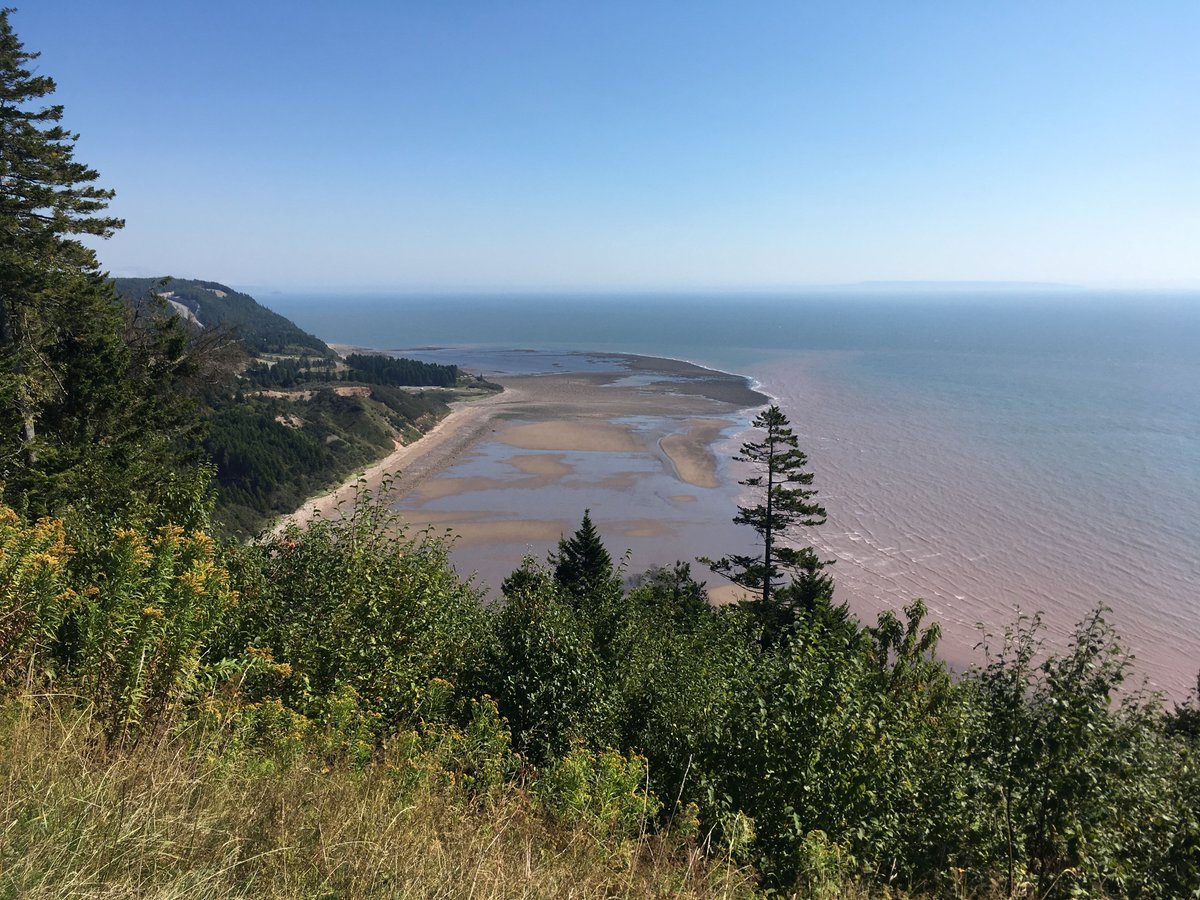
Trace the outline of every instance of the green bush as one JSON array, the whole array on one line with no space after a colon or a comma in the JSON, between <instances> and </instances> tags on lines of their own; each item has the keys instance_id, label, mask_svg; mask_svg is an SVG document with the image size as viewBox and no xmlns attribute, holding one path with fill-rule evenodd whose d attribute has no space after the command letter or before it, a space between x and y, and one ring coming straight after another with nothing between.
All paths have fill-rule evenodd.
<instances>
[{"instance_id":1,"label":"green bush","mask_svg":"<svg viewBox=\"0 0 1200 900\"><path fill-rule=\"evenodd\" d=\"M202 649L236 603L236 595L230 588L228 574L219 561L213 541L202 531L186 533L181 528L167 524L149 536L132 528L114 528L111 540L96 553L97 579L79 590L79 599L67 627L64 647L72 689L95 708L95 718L103 724L109 739L129 740L165 721L173 708L195 687Z\"/></svg>"},{"instance_id":2,"label":"green bush","mask_svg":"<svg viewBox=\"0 0 1200 900\"><path fill-rule=\"evenodd\" d=\"M11 508L0 504L0 699L19 682L35 658L45 657L57 631L76 599L75 592L65 587L63 573L70 553L61 521L44 519L32 526L25 525Z\"/></svg>"},{"instance_id":3,"label":"green bush","mask_svg":"<svg viewBox=\"0 0 1200 900\"><path fill-rule=\"evenodd\" d=\"M605 838L621 838L635 835L658 814L663 804L647 789L647 766L644 758L624 755L616 751L595 751L582 746L575 746L540 773L533 786L534 795L556 817L571 824L584 823L596 834Z\"/></svg>"},{"instance_id":4,"label":"green bush","mask_svg":"<svg viewBox=\"0 0 1200 900\"><path fill-rule=\"evenodd\" d=\"M592 626L587 617L561 596L559 587L546 570L531 560L505 581L505 602L496 617L496 645L491 661L492 679L501 712L511 722L516 748L539 765L565 753L574 740L593 747L608 747L616 738L615 712L609 672L594 649Z\"/></svg>"},{"instance_id":5,"label":"green bush","mask_svg":"<svg viewBox=\"0 0 1200 900\"><path fill-rule=\"evenodd\" d=\"M377 738L422 721L442 721L474 694L489 641L488 619L475 592L458 578L449 564L447 543L428 535L409 537L381 503L358 505L348 518L336 521L322 520L242 551L231 567L242 598L213 654L234 657L251 647L270 652L272 659L291 668L289 678L263 688L263 696L276 692L286 704L317 722L336 720L349 696Z\"/></svg>"},{"instance_id":6,"label":"green bush","mask_svg":"<svg viewBox=\"0 0 1200 900\"><path fill-rule=\"evenodd\" d=\"M971 732L971 758L984 776L977 784L979 802L997 813L964 849L972 856L972 867L982 873L1001 864L1012 890L1026 884L1040 895L1054 893L1174 896L1198 889L1196 855L1184 862L1187 852L1196 850L1200 819L1194 754L1166 731L1160 699L1124 687L1132 665L1100 608L1079 624L1067 652L1039 662L1038 619L1024 620L1008 633L986 667L967 680L981 715Z\"/></svg>"}]
</instances>

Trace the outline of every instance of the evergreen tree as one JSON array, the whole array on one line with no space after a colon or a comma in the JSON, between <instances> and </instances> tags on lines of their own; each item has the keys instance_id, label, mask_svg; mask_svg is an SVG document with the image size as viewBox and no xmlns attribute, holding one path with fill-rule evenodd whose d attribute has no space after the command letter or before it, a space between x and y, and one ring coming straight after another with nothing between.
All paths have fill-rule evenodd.
<instances>
[{"instance_id":1,"label":"evergreen tree","mask_svg":"<svg viewBox=\"0 0 1200 900\"><path fill-rule=\"evenodd\" d=\"M798 449L798 442L787 418L776 405L772 405L756 417L752 424L766 432L762 440L745 442L736 461L753 463L759 471L739 483L759 491L761 499L753 506L739 507L734 523L750 525L763 541L762 556L729 555L717 560L704 560L712 569L745 588L761 591L760 616L767 620L794 613L796 607L811 607L829 600L832 594L832 580L822 572L824 565L811 548L796 548L782 544L794 529L823 524L826 518L825 509L814 499L818 491L812 488L813 474L804 470L808 456ZM793 583L784 591L774 591L775 584L786 572L793 575Z\"/></svg>"},{"instance_id":2,"label":"evergreen tree","mask_svg":"<svg viewBox=\"0 0 1200 900\"><path fill-rule=\"evenodd\" d=\"M124 222L104 213L114 192L96 186L97 172L74 159L75 134L62 127L63 107L41 102L56 89L52 78L31 73L29 65L39 54L26 51L10 25L10 10L0 10L0 255L0 478L9 501L35 515L51 512L66 503L108 510L155 489L170 490L169 444L188 418L174 386L192 364L179 323L131 321L100 268L95 253L78 239L82 235L110 237Z\"/></svg>"},{"instance_id":3,"label":"evergreen tree","mask_svg":"<svg viewBox=\"0 0 1200 900\"><path fill-rule=\"evenodd\" d=\"M96 270L95 255L70 235L87 234L107 237L123 224L120 220L101 215L114 192L93 186L98 174L72 158L76 137L60 125L62 106L30 107L31 103L52 93L56 86L49 77L32 75L27 66L39 54L26 52L10 26L8 9L0 10L0 228L5 236L0 249L0 352L4 359L2 396L15 421L19 433L20 451L28 464L36 463L37 413L47 396L61 388L59 375L43 351L56 339L57 302L67 286L83 272Z\"/></svg>"},{"instance_id":4,"label":"evergreen tree","mask_svg":"<svg viewBox=\"0 0 1200 900\"><path fill-rule=\"evenodd\" d=\"M617 581L611 557L604 546L590 516L590 510L585 510L580 528L569 538L560 539L557 553L552 556L555 581L569 594L580 597L616 586Z\"/></svg>"}]
</instances>

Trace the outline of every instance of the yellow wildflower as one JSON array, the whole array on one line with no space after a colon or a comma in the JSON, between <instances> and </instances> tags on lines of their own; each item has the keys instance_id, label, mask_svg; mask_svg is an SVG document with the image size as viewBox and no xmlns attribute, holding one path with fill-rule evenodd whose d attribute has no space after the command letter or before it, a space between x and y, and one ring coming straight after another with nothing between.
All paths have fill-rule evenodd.
<instances>
[{"instance_id":1,"label":"yellow wildflower","mask_svg":"<svg viewBox=\"0 0 1200 900\"><path fill-rule=\"evenodd\" d=\"M174 543L183 535L183 528L177 525L169 523L158 528L158 535L155 544Z\"/></svg>"},{"instance_id":2,"label":"yellow wildflower","mask_svg":"<svg viewBox=\"0 0 1200 900\"><path fill-rule=\"evenodd\" d=\"M193 569L181 574L178 578L179 584L193 594L198 596L203 594L207 586L204 572Z\"/></svg>"}]
</instances>

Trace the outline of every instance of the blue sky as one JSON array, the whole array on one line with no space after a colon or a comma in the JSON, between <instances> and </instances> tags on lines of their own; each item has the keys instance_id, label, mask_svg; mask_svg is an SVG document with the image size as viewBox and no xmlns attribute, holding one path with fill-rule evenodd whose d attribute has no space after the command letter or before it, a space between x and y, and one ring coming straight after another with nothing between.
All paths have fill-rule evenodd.
<instances>
[{"instance_id":1,"label":"blue sky","mask_svg":"<svg viewBox=\"0 0 1200 900\"><path fill-rule=\"evenodd\" d=\"M119 192L114 208L128 226L99 250L113 274L164 274L293 289L671 289L774 288L871 280L1024 280L1107 286L1200 286L1200 2L811 3L499 2L154 2L26 0L11 19L28 50L41 50L40 71L57 79L68 125L81 133L77 154Z\"/></svg>"}]
</instances>

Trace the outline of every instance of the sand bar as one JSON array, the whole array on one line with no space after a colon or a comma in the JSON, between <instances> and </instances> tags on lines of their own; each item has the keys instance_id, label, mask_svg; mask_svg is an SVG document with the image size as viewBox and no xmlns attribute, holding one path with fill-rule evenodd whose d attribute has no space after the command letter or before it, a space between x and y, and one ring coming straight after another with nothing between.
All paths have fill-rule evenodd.
<instances>
[{"instance_id":1,"label":"sand bar","mask_svg":"<svg viewBox=\"0 0 1200 900\"><path fill-rule=\"evenodd\" d=\"M692 419L685 423L686 431L669 434L659 441L659 446L670 460L681 480L696 487L713 488L718 486L717 471L717 461L711 447L730 422L724 419Z\"/></svg>"},{"instance_id":2,"label":"sand bar","mask_svg":"<svg viewBox=\"0 0 1200 900\"><path fill-rule=\"evenodd\" d=\"M606 359L621 359L623 371L591 371L494 377L505 389L500 395L455 404L451 413L421 439L402 447L333 490L307 501L299 510L277 522L276 533L293 524L301 527L317 516L334 517L362 491L373 495L385 481L391 480L394 500L413 494L422 502L500 487L498 480L484 476L434 478L483 441L494 441L527 453L514 453L503 461L528 478L504 482L503 488L538 487L571 474L572 466L563 460L563 452L650 453L665 459L681 482L692 487L712 487L717 484L716 461L710 446L722 430L735 422L741 410L766 402L743 378L678 361L604 353ZM451 525L465 535L474 530L504 540L502 534L522 533L526 537L561 533L563 522L487 523L486 516L457 515L451 518L429 517L430 509L423 514L426 522ZM606 478L612 490L633 489L637 476L616 471ZM649 419L670 433L645 433L632 423Z\"/></svg>"}]
</instances>

